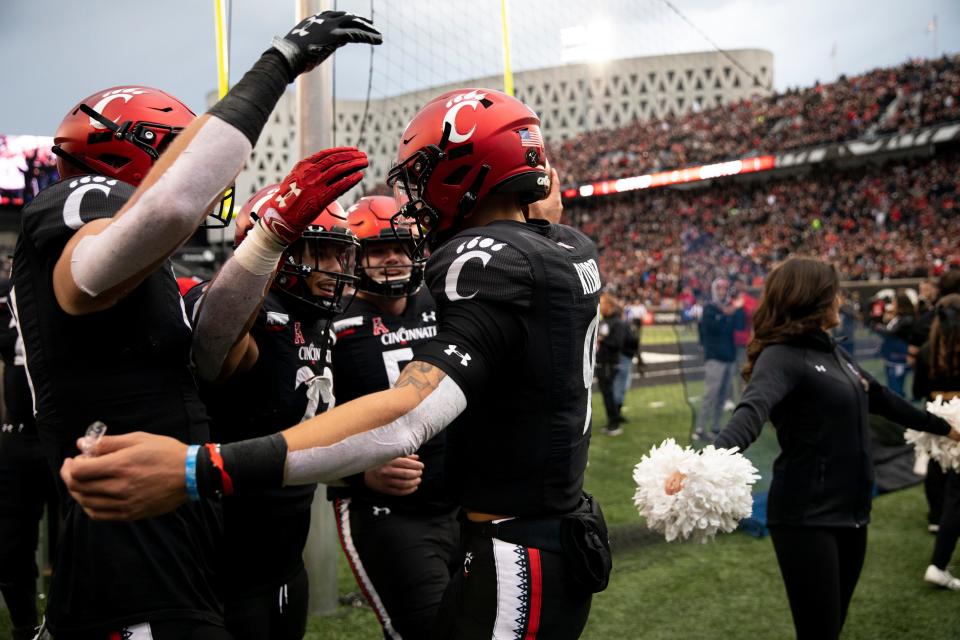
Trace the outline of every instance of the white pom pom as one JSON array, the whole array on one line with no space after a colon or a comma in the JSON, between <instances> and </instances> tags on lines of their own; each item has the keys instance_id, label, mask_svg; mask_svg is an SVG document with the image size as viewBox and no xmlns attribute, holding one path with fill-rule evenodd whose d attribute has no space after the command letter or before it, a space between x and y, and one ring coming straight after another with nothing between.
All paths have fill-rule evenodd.
<instances>
[{"instance_id":1,"label":"white pom pom","mask_svg":"<svg viewBox=\"0 0 960 640\"><path fill-rule=\"evenodd\" d=\"M943 469L960 472L960 443L947 437L919 431L907 429L904 435L906 442L914 446L918 454L925 455L938 462ZM944 402L942 396L937 396L935 401L927 403L927 411L944 419L949 423L954 431L960 431L960 397L955 397L948 402Z\"/></svg>"},{"instance_id":2,"label":"white pom pom","mask_svg":"<svg viewBox=\"0 0 960 640\"><path fill-rule=\"evenodd\" d=\"M641 516L645 517L649 528L664 534L667 541L678 539L692 539L704 543L712 539L718 531L729 532L734 530L740 520L749 516L752 511L751 487L760 477L752 463L734 449L717 449L711 445L698 452L689 447L682 449L672 438L651 449L634 468L634 479L637 485L634 501ZM675 495L666 495L665 484L668 477L678 471L684 474L683 488Z\"/></svg>"}]
</instances>

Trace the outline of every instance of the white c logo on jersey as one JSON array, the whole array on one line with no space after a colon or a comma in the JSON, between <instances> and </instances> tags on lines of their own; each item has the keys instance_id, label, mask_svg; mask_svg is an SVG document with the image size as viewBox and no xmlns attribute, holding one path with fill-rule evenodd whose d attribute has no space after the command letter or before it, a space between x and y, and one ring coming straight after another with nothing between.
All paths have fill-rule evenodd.
<instances>
[{"instance_id":1,"label":"white c logo on jersey","mask_svg":"<svg viewBox=\"0 0 960 640\"><path fill-rule=\"evenodd\" d=\"M126 103L135 95L140 95L148 92L142 89L131 87L119 89L103 94L100 100L94 105L93 110L103 115L104 110L109 103L117 99L121 99ZM90 117L89 122L91 126L97 129L107 129L101 123Z\"/></svg>"},{"instance_id":2,"label":"white c logo on jersey","mask_svg":"<svg viewBox=\"0 0 960 640\"><path fill-rule=\"evenodd\" d=\"M101 176L92 177L88 176L71 182L70 186L73 190L66 199L63 206L63 221L70 228L76 230L82 227L86 223L82 220L80 210L82 201L86 193L92 190L100 191L105 197L109 197L111 187L116 184L117 180L109 180Z\"/></svg>"},{"instance_id":3,"label":"white c logo on jersey","mask_svg":"<svg viewBox=\"0 0 960 640\"><path fill-rule=\"evenodd\" d=\"M505 244L488 237L479 236L464 241L456 248L456 253L461 255L453 261L448 269L445 281L445 293L450 301L472 299L479 291L475 291L467 296L460 295L457 290L458 281L461 270L470 259L480 259L484 268L493 255L487 251L473 250L477 248L497 252L504 248ZM468 249L467 253L463 252Z\"/></svg>"},{"instance_id":4,"label":"white c logo on jersey","mask_svg":"<svg viewBox=\"0 0 960 640\"><path fill-rule=\"evenodd\" d=\"M464 253L452 262L447 273L445 284L445 293L450 301L463 300L467 300L473 298L479 291L475 291L469 295L463 296L458 293L457 286L460 273L466 262L472 259L479 259L485 267L491 258L491 254L481 251L474 250Z\"/></svg>"},{"instance_id":5,"label":"white c logo on jersey","mask_svg":"<svg viewBox=\"0 0 960 640\"><path fill-rule=\"evenodd\" d=\"M472 135L476 128L475 124L467 133L461 133L457 130L456 121L456 117L461 108L465 106L470 106L475 112L481 101L486 98L486 94L474 91L468 93L459 95L453 98L446 103L448 110L443 119L443 125L449 125L451 132L449 136L449 141L453 143L459 143L467 141Z\"/></svg>"}]
</instances>

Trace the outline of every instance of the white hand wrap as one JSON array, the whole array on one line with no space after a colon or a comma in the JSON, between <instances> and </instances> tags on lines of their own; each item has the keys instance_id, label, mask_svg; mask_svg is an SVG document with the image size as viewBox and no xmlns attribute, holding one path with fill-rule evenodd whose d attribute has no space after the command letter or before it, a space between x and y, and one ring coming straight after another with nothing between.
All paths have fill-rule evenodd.
<instances>
[{"instance_id":1,"label":"white hand wrap","mask_svg":"<svg viewBox=\"0 0 960 640\"><path fill-rule=\"evenodd\" d=\"M158 180L144 190L133 204L100 233L82 238L74 249L71 262L71 273L78 288L94 298L130 278L168 255L187 239L203 220L221 192L232 182L242 167L251 150L250 142L239 130L215 117L210 117Z\"/></svg>"},{"instance_id":2,"label":"white hand wrap","mask_svg":"<svg viewBox=\"0 0 960 640\"><path fill-rule=\"evenodd\" d=\"M235 251L233 258L243 266L251 274L260 276L272 274L276 269L285 247L273 234L266 230L257 222L250 230L246 237Z\"/></svg>"},{"instance_id":3,"label":"white hand wrap","mask_svg":"<svg viewBox=\"0 0 960 640\"><path fill-rule=\"evenodd\" d=\"M386 462L394 458L414 453L424 443L452 422L467 406L466 397L458 385L449 377L444 377L436 388L411 411L390 423L347 438L332 445L292 451L287 454L285 485L308 484L318 482L325 483L357 473Z\"/></svg>"}]
</instances>

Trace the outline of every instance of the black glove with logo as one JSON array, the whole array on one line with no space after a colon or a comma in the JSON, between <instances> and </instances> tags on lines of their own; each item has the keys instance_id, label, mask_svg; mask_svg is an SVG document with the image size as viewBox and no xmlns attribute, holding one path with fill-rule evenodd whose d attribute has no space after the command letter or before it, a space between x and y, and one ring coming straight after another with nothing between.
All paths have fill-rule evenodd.
<instances>
[{"instance_id":1,"label":"black glove with logo","mask_svg":"<svg viewBox=\"0 0 960 640\"><path fill-rule=\"evenodd\" d=\"M366 43L379 46L382 42L382 36L366 18L340 11L327 11L308 17L297 25L283 38L275 37L272 46L283 55L289 64L294 77L309 71L324 61L338 48L349 43Z\"/></svg>"}]
</instances>

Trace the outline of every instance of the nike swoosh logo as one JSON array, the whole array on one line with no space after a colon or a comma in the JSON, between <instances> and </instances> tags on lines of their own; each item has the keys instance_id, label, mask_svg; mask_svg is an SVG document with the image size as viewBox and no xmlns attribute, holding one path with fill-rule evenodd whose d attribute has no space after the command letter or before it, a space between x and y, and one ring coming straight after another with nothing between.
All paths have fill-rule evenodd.
<instances>
[{"instance_id":1,"label":"nike swoosh logo","mask_svg":"<svg viewBox=\"0 0 960 640\"><path fill-rule=\"evenodd\" d=\"M405 146L407 144L415 138L418 134L414 134L414 135L407 139L402 140L402 142Z\"/></svg>"}]
</instances>

